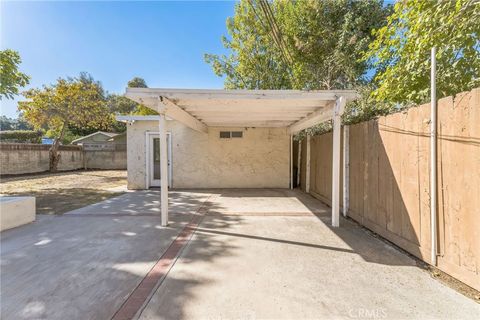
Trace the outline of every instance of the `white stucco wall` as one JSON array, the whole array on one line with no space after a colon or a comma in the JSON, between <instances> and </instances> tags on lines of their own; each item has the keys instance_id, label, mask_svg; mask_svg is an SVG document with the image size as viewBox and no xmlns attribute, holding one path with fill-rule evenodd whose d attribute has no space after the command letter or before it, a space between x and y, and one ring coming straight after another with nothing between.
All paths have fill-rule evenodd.
<instances>
[{"instance_id":1,"label":"white stucco wall","mask_svg":"<svg viewBox=\"0 0 480 320\"><path fill-rule=\"evenodd\" d=\"M175 121L167 121L167 129L171 134L172 140L173 188L289 188L290 138L285 128L218 128L210 127L208 134L197 132ZM146 147L146 131L158 132L158 123L154 121L138 121L127 127L127 139L128 151L127 155L128 177L128 189L144 189L146 185L146 161L145 157ZM219 139L219 131L243 131L243 138Z\"/></svg>"}]
</instances>

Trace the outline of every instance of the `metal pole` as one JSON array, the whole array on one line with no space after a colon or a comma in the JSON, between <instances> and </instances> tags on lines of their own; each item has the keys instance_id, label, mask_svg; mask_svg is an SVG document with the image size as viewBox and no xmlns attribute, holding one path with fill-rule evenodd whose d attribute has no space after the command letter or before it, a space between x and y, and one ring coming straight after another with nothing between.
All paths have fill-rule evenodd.
<instances>
[{"instance_id":1,"label":"metal pole","mask_svg":"<svg viewBox=\"0 0 480 320\"><path fill-rule=\"evenodd\" d=\"M437 265L437 167L436 169L437 161L437 112L436 89L436 49L434 46L431 50L431 109L430 136L431 140L430 171L430 198L431 220L431 264L435 266Z\"/></svg>"}]
</instances>

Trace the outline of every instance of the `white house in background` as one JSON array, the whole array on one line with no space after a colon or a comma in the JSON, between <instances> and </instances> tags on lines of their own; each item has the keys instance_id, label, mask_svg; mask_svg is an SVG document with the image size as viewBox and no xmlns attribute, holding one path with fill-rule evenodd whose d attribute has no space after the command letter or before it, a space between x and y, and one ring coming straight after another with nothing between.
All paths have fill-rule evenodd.
<instances>
[{"instance_id":1,"label":"white house in background","mask_svg":"<svg viewBox=\"0 0 480 320\"><path fill-rule=\"evenodd\" d=\"M86 144L106 144L110 143L108 141L119 134L118 133L114 133L99 131L96 132L88 135L77 139L73 140L71 144L79 145Z\"/></svg>"},{"instance_id":2,"label":"white house in background","mask_svg":"<svg viewBox=\"0 0 480 320\"><path fill-rule=\"evenodd\" d=\"M340 117L347 102L356 98L358 94L349 90L327 91L271 90L215 90L128 88L125 96L158 112L159 116L117 116L117 120L127 122L127 161L129 189L145 189L155 186L161 186L161 205L162 225L166 225L168 220L168 188L290 188L293 184L293 134L319 123L333 119L334 124L332 188L333 192L332 223L338 225L340 174ZM309 174L307 174L307 190L309 182ZM164 181L161 176L169 177Z\"/></svg>"}]
</instances>

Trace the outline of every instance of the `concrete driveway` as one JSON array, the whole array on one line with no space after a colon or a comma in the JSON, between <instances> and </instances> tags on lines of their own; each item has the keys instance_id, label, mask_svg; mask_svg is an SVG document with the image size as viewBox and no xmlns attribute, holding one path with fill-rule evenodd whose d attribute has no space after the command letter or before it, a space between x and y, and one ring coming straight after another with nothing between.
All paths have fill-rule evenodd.
<instances>
[{"instance_id":1,"label":"concrete driveway","mask_svg":"<svg viewBox=\"0 0 480 320\"><path fill-rule=\"evenodd\" d=\"M329 210L318 201L300 192L285 190L216 190L210 191L176 191L170 193L171 212L169 228L160 228L158 216L151 216L158 211L158 193L152 191L134 192L57 217L42 217L33 224L2 233L1 319L98 319L123 318L121 310L133 300L154 271L167 268L168 274L159 281L151 292L142 292L144 301L132 301L139 307L134 316L141 319L272 318L437 319L472 319L480 315L480 305L443 285L415 265L415 261L391 246L373 237L352 223L342 220L340 229L330 229ZM184 229L194 213L205 207L209 210L194 226ZM183 244L176 247L179 257L176 261L169 252L174 247L171 242ZM191 230L192 238L186 235L178 242L182 230Z\"/></svg>"}]
</instances>

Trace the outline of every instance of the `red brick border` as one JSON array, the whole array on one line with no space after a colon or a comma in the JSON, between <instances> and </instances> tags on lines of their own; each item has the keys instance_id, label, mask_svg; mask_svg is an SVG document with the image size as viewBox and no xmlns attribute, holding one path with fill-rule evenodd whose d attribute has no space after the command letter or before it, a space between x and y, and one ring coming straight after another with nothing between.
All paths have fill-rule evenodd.
<instances>
[{"instance_id":1,"label":"red brick border","mask_svg":"<svg viewBox=\"0 0 480 320\"><path fill-rule=\"evenodd\" d=\"M217 212L213 211L215 212L210 212L209 211L208 216L274 216L297 217L302 217L315 216L324 214L327 215L331 213L329 212L322 211L300 212Z\"/></svg>"},{"instance_id":2,"label":"red brick border","mask_svg":"<svg viewBox=\"0 0 480 320\"><path fill-rule=\"evenodd\" d=\"M128 320L133 319L146 303L155 289L163 280L173 266L180 254L182 250L190 240L201 221L204 215L207 211L209 201L212 196L210 196L194 214L190 222L186 225L157 262L143 279L113 316L111 320Z\"/></svg>"}]
</instances>

